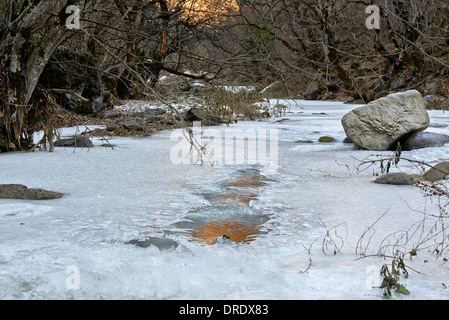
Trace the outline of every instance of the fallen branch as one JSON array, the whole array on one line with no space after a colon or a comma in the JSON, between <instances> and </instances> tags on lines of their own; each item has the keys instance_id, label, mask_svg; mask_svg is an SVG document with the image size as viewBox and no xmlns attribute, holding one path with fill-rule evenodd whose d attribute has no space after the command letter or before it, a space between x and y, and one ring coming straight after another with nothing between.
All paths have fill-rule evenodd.
<instances>
[{"instance_id":1,"label":"fallen branch","mask_svg":"<svg viewBox=\"0 0 449 320\"><path fill-rule=\"evenodd\" d=\"M35 144L28 150L26 151L28 152L32 152L39 146L45 142L45 140L47 137L46 133L44 133L43 137Z\"/></svg>"},{"instance_id":2,"label":"fallen branch","mask_svg":"<svg viewBox=\"0 0 449 320\"><path fill-rule=\"evenodd\" d=\"M360 162L359 167L360 167L364 165L369 164L371 165L377 162L390 161L397 161L402 160L410 162L410 163L419 165L422 167L426 166L442 173L448 173L431 165L423 161L415 160L407 158L401 157L396 157L392 156L394 157L389 157L376 159L372 160L365 160Z\"/></svg>"},{"instance_id":3,"label":"fallen branch","mask_svg":"<svg viewBox=\"0 0 449 320\"><path fill-rule=\"evenodd\" d=\"M87 103L91 101L90 100L81 96L81 95L72 90L66 89L50 89L46 91L48 91L54 93L58 93L69 94L73 95L79 99L83 102Z\"/></svg>"}]
</instances>

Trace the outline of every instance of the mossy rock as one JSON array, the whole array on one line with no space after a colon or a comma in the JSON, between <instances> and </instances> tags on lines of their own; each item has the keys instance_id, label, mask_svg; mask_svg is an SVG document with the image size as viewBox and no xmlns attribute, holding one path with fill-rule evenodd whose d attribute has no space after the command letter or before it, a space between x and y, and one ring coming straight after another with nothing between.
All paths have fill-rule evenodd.
<instances>
[{"instance_id":1,"label":"mossy rock","mask_svg":"<svg viewBox=\"0 0 449 320\"><path fill-rule=\"evenodd\" d=\"M322 136L324 137L320 137L318 141L322 143L328 143L335 142L335 139L333 137L327 136Z\"/></svg>"}]
</instances>

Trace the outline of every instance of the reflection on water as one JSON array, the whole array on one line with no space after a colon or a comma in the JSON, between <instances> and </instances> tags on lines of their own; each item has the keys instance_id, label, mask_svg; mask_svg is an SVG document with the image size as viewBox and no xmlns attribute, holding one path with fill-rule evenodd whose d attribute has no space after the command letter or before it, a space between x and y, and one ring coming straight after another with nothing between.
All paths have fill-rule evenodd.
<instances>
[{"instance_id":1,"label":"reflection on water","mask_svg":"<svg viewBox=\"0 0 449 320\"><path fill-rule=\"evenodd\" d=\"M223 193L219 194L204 194L205 198L213 205L227 205L248 206L252 200L258 200L258 188L266 184L264 177L260 175L258 171L255 171L251 173L246 173L228 182L226 186L227 191Z\"/></svg>"},{"instance_id":2,"label":"reflection on water","mask_svg":"<svg viewBox=\"0 0 449 320\"><path fill-rule=\"evenodd\" d=\"M252 192L247 191L242 193L242 192L238 190L233 192L232 190L220 195L210 195L206 196L207 200L213 205L228 205L245 206L249 205L250 201L257 199L257 194Z\"/></svg>"},{"instance_id":3,"label":"reflection on water","mask_svg":"<svg viewBox=\"0 0 449 320\"><path fill-rule=\"evenodd\" d=\"M205 209L199 214L204 218L208 218L191 229L191 236L196 239L206 242L208 244L213 244L218 238L225 237L232 241L237 242L249 243L254 240L261 232L261 224L267 220L266 216L262 219L254 219L253 214L247 214L241 215L236 218L235 215L223 214L218 217L210 216L210 208ZM225 183L223 193L202 194L214 208L220 209L223 213L236 211L236 208L245 208L250 206L250 202L258 199L259 188L266 184L264 177L260 175L258 170L241 171L239 176ZM256 216L264 216L256 213Z\"/></svg>"},{"instance_id":4,"label":"reflection on water","mask_svg":"<svg viewBox=\"0 0 449 320\"><path fill-rule=\"evenodd\" d=\"M262 186L266 184L264 177L259 174L245 174L235 179L230 182L230 186L235 187L258 187Z\"/></svg>"},{"instance_id":5,"label":"reflection on water","mask_svg":"<svg viewBox=\"0 0 449 320\"><path fill-rule=\"evenodd\" d=\"M200 227L193 230L191 234L194 238L204 241L208 244L213 244L218 238L225 237L232 241L237 242L241 242L248 243L254 240L258 235L260 231L260 225L256 224L250 224L246 222L248 221L237 219L218 219L209 222Z\"/></svg>"}]
</instances>

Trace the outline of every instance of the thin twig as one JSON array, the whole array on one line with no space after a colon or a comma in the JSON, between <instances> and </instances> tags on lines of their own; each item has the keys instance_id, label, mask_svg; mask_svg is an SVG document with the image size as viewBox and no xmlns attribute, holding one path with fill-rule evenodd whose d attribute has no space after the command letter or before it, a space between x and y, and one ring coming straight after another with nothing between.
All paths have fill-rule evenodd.
<instances>
[{"instance_id":1,"label":"thin twig","mask_svg":"<svg viewBox=\"0 0 449 320\"><path fill-rule=\"evenodd\" d=\"M83 102L87 103L91 101L90 100L81 96L81 95L72 90L66 89L48 89L47 91L54 93L60 93L69 94L73 95L79 99Z\"/></svg>"}]
</instances>

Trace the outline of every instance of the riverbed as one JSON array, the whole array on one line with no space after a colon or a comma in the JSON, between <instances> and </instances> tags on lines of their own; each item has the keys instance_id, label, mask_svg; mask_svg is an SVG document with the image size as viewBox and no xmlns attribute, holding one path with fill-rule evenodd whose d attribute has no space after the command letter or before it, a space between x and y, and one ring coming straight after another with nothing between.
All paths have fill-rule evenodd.
<instances>
[{"instance_id":1,"label":"riverbed","mask_svg":"<svg viewBox=\"0 0 449 320\"><path fill-rule=\"evenodd\" d=\"M270 105L281 103L288 107L282 115L261 121L243 121L227 126L198 128L198 133L210 143L220 137L244 135L248 144L236 144L234 149L219 149L221 156L210 162L186 161L180 145L179 132L168 130L144 138L114 137L107 140L114 148L102 147L104 140L93 138L94 148L55 148L54 152L10 153L0 154L1 183L20 183L32 188L41 188L65 193L61 199L38 201L0 199L0 299L383 299L383 289L379 289L381 266L392 261L375 255L394 249L405 254L409 275L400 279L409 291L410 295L394 294L392 299L447 299L449 280L445 253L435 255L438 237L424 241L432 222L429 216L425 226L412 234L413 227L424 220L424 212L438 215L438 205L414 186L381 185L373 183L379 171L378 165L358 171L360 162L376 153L357 149L344 141L345 135L340 122L343 115L358 106L340 103L293 100L271 100ZM403 152L404 157L432 163L448 159L449 150L447 146ZM431 125L428 131L447 134L449 119L444 111L430 111ZM267 151L257 144L258 157L238 160L236 155L254 141L266 143ZM396 170L415 173L417 169L407 162L401 162ZM64 128L61 135L71 135L80 128ZM393 238L406 231L410 235L406 241ZM331 136L335 141L326 143L317 141L323 136ZM417 256L408 253L417 247Z\"/></svg>"}]
</instances>

